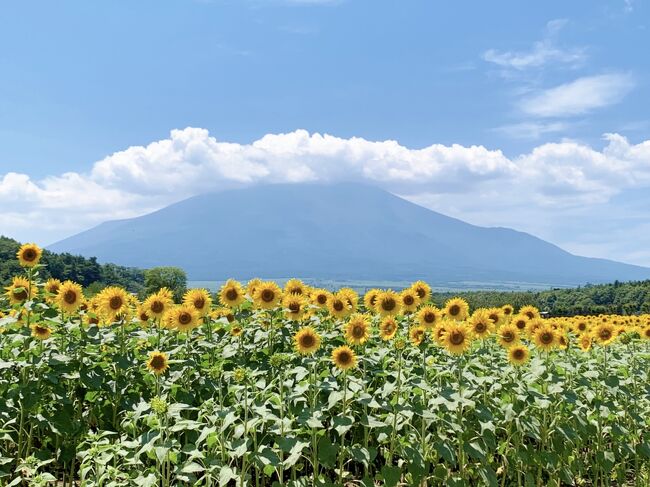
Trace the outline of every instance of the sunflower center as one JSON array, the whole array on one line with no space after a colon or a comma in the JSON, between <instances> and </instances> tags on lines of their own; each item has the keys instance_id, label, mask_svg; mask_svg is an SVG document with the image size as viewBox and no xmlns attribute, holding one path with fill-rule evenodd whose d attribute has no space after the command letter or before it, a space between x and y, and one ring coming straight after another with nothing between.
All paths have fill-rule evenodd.
<instances>
[{"instance_id":1,"label":"sunflower center","mask_svg":"<svg viewBox=\"0 0 650 487\"><path fill-rule=\"evenodd\" d=\"M510 315L512 313L512 309L508 307L506 307L505 309L504 307L504 311L503 309L505 315Z\"/></svg>"},{"instance_id":2,"label":"sunflower center","mask_svg":"<svg viewBox=\"0 0 650 487\"><path fill-rule=\"evenodd\" d=\"M37 325L37 326L34 327L34 331L35 331L37 335L45 335L49 332L48 328Z\"/></svg>"},{"instance_id":3,"label":"sunflower center","mask_svg":"<svg viewBox=\"0 0 650 487\"><path fill-rule=\"evenodd\" d=\"M338 360L342 365L346 365L352 362L352 357L350 353L346 351L340 351L338 355Z\"/></svg>"},{"instance_id":4,"label":"sunflower center","mask_svg":"<svg viewBox=\"0 0 650 487\"><path fill-rule=\"evenodd\" d=\"M164 304L160 301L157 300L152 303L151 310L155 313L161 313L164 309Z\"/></svg>"},{"instance_id":5,"label":"sunflower center","mask_svg":"<svg viewBox=\"0 0 650 487\"><path fill-rule=\"evenodd\" d=\"M71 305L75 303L77 299L77 293L72 290L67 290L64 294L63 298L65 302L66 303Z\"/></svg>"},{"instance_id":6,"label":"sunflower center","mask_svg":"<svg viewBox=\"0 0 650 487\"><path fill-rule=\"evenodd\" d=\"M390 334L396 329L395 324L391 322L389 322L385 324L384 329L385 333Z\"/></svg>"},{"instance_id":7,"label":"sunflower center","mask_svg":"<svg viewBox=\"0 0 650 487\"><path fill-rule=\"evenodd\" d=\"M549 332L543 332L540 337L541 342L546 345L552 343L553 341L553 334Z\"/></svg>"},{"instance_id":8,"label":"sunflower center","mask_svg":"<svg viewBox=\"0 0 650 487\"><path fill-rule=\"evenodd\" d=\"M234 321L234 315L232 313L228 313L226 316L226 318L229 323Z\"/></svg>"},{"instance_id":9,"label":"sunflower center","mask_svg":"<svg viewBox=\"0 0 650 487\"><path fill-rule=\"evenodd\" d=\"M27 291L24 289L20 289L22 290L14 290L13 293L16 299L20 300L24 300L27 299Z\"/></svg>"},{"instance_id":10,"label":"sunflower center","mask_svg":"<svg viewBox=\"0 0 650 487\"><path fill-rule=\"evenodd\" d=\"M226 293L226 298L230 301L234 301L237 299L238 295L237 291L234 289L228 289Z\"/></svg>"},{"instance_id":11,"label":"sunflower center","mask_svg":"<svg viewBox=\"0 0 650 487\"><path fill-rule=\"evenodd\" d=\"M30 262L35 260L37 256L37 254L34 249L29 248L24 251L22 256L24 260Z\"/></svg>"},{"instance_id":12,"label":"sunflower center","mask_svg":"<svg viewBox=\"0 0 650 487\"><path fill-rule=\"evenodd\" d=\"M392 298L388 298L382 301L382 308L386 311L391 311L395 309L396 305L396 301Z\"/></svg>"},{"instance_id":13,"label":"sunflower center","mask_svg":"<svg viewBox=\"0 0 650 487\"><path fill-rule=\"evenodd\" d=\"M465 337L463 333L458 331L455 331L451 333L450 338L450 342L454 345L460 345L464 343Z\"/></svg>"},{"instance_id":14,"label":"sunflower center","mask_svg":"<svg viewBox=\"0 0 650 487\"><path fill-rule=\"evenodd\" d=\"M340 300L336 300L333 304L333 308L337 311L341 311L344 309L344 305L342 301Z\"/></svg>"},{"instance_id":15,"label":"sunflower center","mask_svg":"<svg viewBox=\"0 0 650 487\"><path fill-rule=\"evenodd\" d=\"M499 316L496 314L491 314L490 313L489 318L493 323L496 323L498 320Z\"/></svg>"},{"instance_id":16,"label":"sunflower center","mask_svg":"<svg viewBox=\"0 0 650 487\"><path fill-rule=\"evenodd\" d=\"M362 325L354 325L352 328L352 336L356 339L360 339L364 337L365 333L365 327Z\"/></svg>"},{"instance_id":17,"label":"sunflower center","mask_svg":"<svg viewBox=\"0 0 650 487\"><path fill-rule=\"evenodd\" d=\"M139 319L144 322L147 321L148 321L149 317L148 316L145 312L143 312L139 315Z\"/></svg>"},{"instance_id":18,"label":"sunflower center","mask_svg":"<svg viewBox=\"0 0 650 487\"><path fill-rule=\"evenodd\" d=\"M374 294L372 297L371 295L370 302L371 306L375 306L377 298L376 294L375 296Z\"/></svg>"},{"instance_id":19,"label":"sunflower center","mask_svg":"<svg viewBox=\"0 0 650 487\"><path fill-rule=\"evenodd\" d=\"M57 293L59 289L59 285L57 284L52 284L48 286L47 291L51 294L55 294Z\"/></svg>"},{"instance_id":20,"label":"sunflower center","mask_svg":"<svg viewBox=\"0 0 650 487\"><path fill-rule=\"evenodd\" d=\"M322 305L326 303L327 299L326 295L322 294L321 294L317 296L317 302Z\"/></svg>"},{"instance_id":21,"label":"sunflower center","mask_svg":"<svg viewBox=\"0 0 650 487\"><path fill-rule=\"evenodd\" d=\"M523 330L526 326L526 321L522 320L518 320L515 324L518 329Z\"/></svg>"},{"instance_id":22,"label":"sunflower center","mask_svg":"<svg viewBox=\"0 0 650 487\"><path fill-rule=\"evenodd\" d=\"M89 321L90 324L97 324L99 323L99 319L95 317L89 317L88 321Z\"/></svg>"},{"instance_id":23,"label":"sunflower center","mask_svg":"<svg viewBox=\"0 0 650 487\"><path fill-rule=\"evenodd\" d=\"M423 317L425 322L430 324L435 322L436 317L434 312L428 311L425 314L424 312L424 317Z\"/></svg>"},{"instance_id":24,"label":"sunflower center","mask_svg":"<svg viewBox=\"0 0 650 487\"><path fill-rule=\"evenodd\" d=\"M419 298L422 299L425 297L425 290L422 288L420 287L416 289L416 292Z\"/></svg>"},{"instance_id":25,"label":"sunflower center","mask_svg":"<svg viewBox=\"0 0 650 487\"><path fill-rule=\"evenodd\" d=\"M530 319L532 319L534 316L535 315L531 312L529 311L524 314Z\"/></svg>"},{"instance_id":26,"label":"sunflower center","mask_svg":"<svg viewBox=\"0 0 650 487\"><path fill-rule=\"evenodd\" d=\"M301 346L305 348L310 348L314 346L315 344L315 337L310 334L306 334L301 337Z\"/></svg>"},{"instance_id":27,"label":"sunflower center","mask_svg":"<svg viewBox=\"0 0 650 487\"><path fill-rule=\"evenodd\" d=\"M414 304L414 297L410 295L406 295L403 299L404 304L405 304L408 306L410 306Z\"/></svg>"},{"instance_id":28,"label":"sunflower center","mask_svg":"<svg viewBox=\"0 0 650 487\"><path fill-rule=\"evenodd\" d=\"M272 290L268 289L264 289L261 294L261 300L268 303L273 301L275 297L275 293Z\"/></svg>"},{"instance_id":29,"label":"sunflower center","mask_svg":"<svg viewBox=\"0 0 650 487\"><path fill-rule=\"evenodd\" d=\"M294 314L299 312L300 310L300 304L296 302L291 302L288 307L291 312L294 313Z\"/></svg>"},{"instance_id":30,"label":"sunflower center","mask_svg":"<svg viewBox=\"0 0 650 487\"><path fill-rule=\"evenodd\" d=\"M601 331L600 329L599 335L602 340L607 340L611 338L612 334L612 332L608 329L602 329Z\"/></svg>"},{"instance_id":31,"label":"sunflower center","mask_svg":"<svg viewBox=\"0 0 650 487\"><path fill-rule=\"evenodd\" d=\"M203 308L205 305L205 299L202 297L197 297L193 302L195 308L199 309L203 309Z\"/></svg>"},{"instance_id":32,"label":"sunflower center","mask_svg":"<svg viewBox=\"0 0 650 487\"><path fill-rule=\"evenodd\" d=\"M449 308L449 311L450 315L455 316L459 314L460 314L460 306L455 304Z\"/></svg>"},{"instance_id":33,"label":"sunflower center","mask_svg":"<svg viewBox=\"0 0 650 487\"><path fill-rule=\"evenodd\" d=\"M502 338L504 342L509 343L513 341L515 337L514 335L515 334L510 331L505 331L502 336Z\"/></svg>"},{"instance_id":34,"label":"sunflower center","mask_svg":"<svg viewBox=\"0 0 650 487\"><path fill-rule=\"evenodd\" d=\"M178 318L178 322L182 325L188 325L192 320L190 313L186 312L181 312Z\"/></svg>"},{"instance_id":35,"label":"sunflower center","mask_svg":"<svg viewBox=\"0 0 650 487\"><path fill-rule=\"evenodd\" d=\"M525 354L524 350L520 349L515 349L513 352L513 358L517 360L522 360L525 358Z\"/></svg>"},{"instance_id":36,"label":"sunflower center","mask_svg":"<svg viewBox=\"0 0 650 487\"><path fill-rule=\"evenodd\" d=\"M479 333L483 333L487 329L486 324L482 322L479 322L475 324L475 331Z\"/></svg>"},{"instance_id":37,"label":"sunflower center","mask_svg":"<svg viewBox=\"0 0 650 487\"><path fill-rule=\"evenodd\" d=\"M113 310L118 310L122 307L123 303L122 297L118 296L114 296L110 298L109 303L109 307Z\"/></svg>"},{"instance_id":38,"label":"sunflower center","mask_svg":"<svg viewBox=\"0 0 650 487\"><path fill-rule=\"evenodd\" d=\"M165 364L165 360L163 356L157 355L155 355L151 360L150 364L152 368L156 370L160 370L164 368Z\"/></svg>"}]
</instances>

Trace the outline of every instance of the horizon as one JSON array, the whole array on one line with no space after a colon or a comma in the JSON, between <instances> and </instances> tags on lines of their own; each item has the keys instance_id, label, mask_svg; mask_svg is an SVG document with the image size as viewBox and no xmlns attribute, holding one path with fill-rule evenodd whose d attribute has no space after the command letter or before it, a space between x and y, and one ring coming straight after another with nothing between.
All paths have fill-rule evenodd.
<instances>
[{"instance_id":1,"label":"horizon","mask_svg":"<svg viewBox=\"0 0 650 487\"><path fill-rule=\"evenodd\" d=\"M112 2L111 6L74 1L57 3L34 1L8 5L1 39L7 48L0 62L5 75L0 81L0 191L0 234L48 245L106 221L141 216L197 194L228 188L276 183L335 182L348 179L376 186L424 207L478 226L512 228L552 243L574 254L650 267L650 121L648 113L650 63L641 48L650 42L649 5L633 0L553 2L526 6L510 1L491 6L465 2L444 6L422 1L399 5L384 1L340 0L204 1L184 0L167 4Z\"/></svg>"}]
</instances>

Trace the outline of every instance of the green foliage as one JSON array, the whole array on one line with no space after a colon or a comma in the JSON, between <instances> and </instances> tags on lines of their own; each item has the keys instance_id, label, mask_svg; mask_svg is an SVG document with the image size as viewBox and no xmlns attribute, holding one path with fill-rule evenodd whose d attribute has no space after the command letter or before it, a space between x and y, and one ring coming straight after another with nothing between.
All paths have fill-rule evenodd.
<instances>
[{"instance_id":1,"label":"green foliage","mask_svg":"<svg viewBox=\"0 0 650 487\"><path fill-rule=\"evenodd\" d=\"M121 286L130 291L136 293L142 290L144 282L144 273L141 269L124 267L113 264L99 264L95 257L87 258L66 253L59 254L51 252L45 249L41 261L44 266L41 270L41 276L46 279L50 277L62 280L71 280L83 285L91 296L109 284ZM5 285L10 281L13 276L20 274L22 270L16 259L16 253L20 246L20 242L0 235L0 284Z\"/></svg>"},{"instance_id":2,"label":"green foliage","mask_svg":"<svg viewBox=\"0 0 650 487\"><path fill-rule=\"evenodd\" d=\"M187 277L184 270L176 267L155 267L144 271L144 295L150 295L165 287L169 288L173 293L175 301L179 302L187 288Z\"/></svg>"},{"instance_id":3,"label":"green foliage","mask_svg":"<svg viewBox=\"0 0 650 487\"><path fill-rule=\"evenodd\" d=\"M650 312L650 280L622 283L617 281L610 284L589 285L571 289L556 289L541 291L476 291L454 292L439 292L433 293L432 299L438 306L442 306L445 301L455 296L460 296L467 300L471 308L501 306L505 304L512 304L517 309L524 305L531 304L546 312L551 316L566 316L608 314L621 314L626 315L646 313Z\"/></svg>"}]
</instances>

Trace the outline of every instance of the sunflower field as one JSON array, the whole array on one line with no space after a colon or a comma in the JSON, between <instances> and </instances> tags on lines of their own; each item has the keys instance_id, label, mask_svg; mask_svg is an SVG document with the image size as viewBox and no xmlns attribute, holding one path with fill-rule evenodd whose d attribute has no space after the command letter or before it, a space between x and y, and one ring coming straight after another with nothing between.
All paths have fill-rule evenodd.
<instances>
[{"instance_id":1,"label":"sunflower field","mask_svg":"<svg viewBox=\"0 0 650 487\"><path fill-rule=\"evenodd\" d=\"M431 287L420 281L401 291L372 290L361 296L346 287L333 292L309 287L294 278L281 287L274 282L255 279L243 284L230 279L215 296L202 289L189 290L178 304L165 288L141 301L120 287L109 287L89 298L74 281L39 280L41 248L26 243L16 256L25 271L14 278L0 299L0 485L167 486L397 486L453 485L468 486L650 485L650 315L609 315L546 319L531 305L516 310L509 306L473 310L459 297L438 308L430 302Z\"/></svg>"}]
</instances>

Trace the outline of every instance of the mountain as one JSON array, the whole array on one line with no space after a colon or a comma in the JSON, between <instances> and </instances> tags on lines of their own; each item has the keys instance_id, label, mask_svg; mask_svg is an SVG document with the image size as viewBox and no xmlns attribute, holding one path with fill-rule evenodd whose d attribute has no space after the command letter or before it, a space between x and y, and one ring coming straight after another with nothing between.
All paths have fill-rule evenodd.
<instances>
[{"instance_id":1,"label":"mountain","mask_svg":"<svg viewBox=\"0 0 650 487\"><path fill-rule=\"evenodd\" d=\"M50 250L98 257L99 261L144 268L163 265L184 267L191 280L220 280L230 277L245 279L257 276L265 278L297 277L340 280L397 281L423 279L436 284L469 281L488 283L505 282L533 283L549 285L575 285L620 280L650 279L650 269L606 260L576 256L531 235L506 228L487 228L472 225L419 206L377 188L345 182L337 185L297 184L260 186L199 195L138 218L108 222L49 246Z\"/></svg>"}]
</instances>

